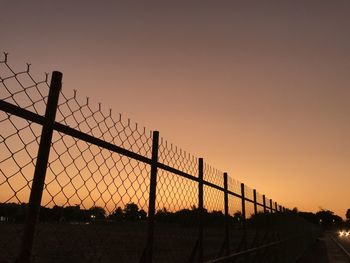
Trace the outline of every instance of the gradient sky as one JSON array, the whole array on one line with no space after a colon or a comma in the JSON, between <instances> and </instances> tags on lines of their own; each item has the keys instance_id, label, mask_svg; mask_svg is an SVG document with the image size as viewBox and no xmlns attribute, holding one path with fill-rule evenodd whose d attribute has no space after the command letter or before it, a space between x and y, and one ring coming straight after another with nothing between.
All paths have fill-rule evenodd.
<instances>
[{"instance_id":1,"label":"gradient sky","mask_svg":"<svg viewBox=\"0 0 350 263\"><path fill-rule=\"evenodd\" d=\"M152 130L159 130L162 136L195 155L201 157L214 166L290 208L296 207L300 210L317 211L320 207L331 210L343 217L350 206L349 198L350 176L350 125L349 121L350 101L350 1L344 1L166 1L34 1L2 0L0 4L0 51L9 52L11 65L22 68L25 62L31 62L35 73L39 76L54 69L64 73L63 90L77 89L80 96L90 96L93 102L102 102L104 107L122 113Z\"/></svg>"}]
</instances>

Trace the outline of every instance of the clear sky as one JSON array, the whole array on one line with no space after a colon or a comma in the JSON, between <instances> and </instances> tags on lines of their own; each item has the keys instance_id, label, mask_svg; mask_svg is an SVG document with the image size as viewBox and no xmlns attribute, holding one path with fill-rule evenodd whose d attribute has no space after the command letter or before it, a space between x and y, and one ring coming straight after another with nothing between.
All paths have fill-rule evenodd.
<instances>
[{"instance_id":1,"label":"clear sky","mask_svg":"<svg viewBox=\"0 0 350 263\"><path fill-rule=\"evenodd\" d=\"M159 130L162 136L197 156L203 157L214 166L290 208L297 206L299 210L316 211L322 208L332 210L342 217L350 206L349 198L350 174L350 125L349 121L350 101L350 2L345 0L301 1L79 1L33 1L1 0L0 5L0 50L9 52L12 66L20 67L30 61L37 75L54 70L62 71L64 75L63 90L77 89L80 96L90 96L92 101L102 103L104 107L123 114L153 130Z\"/></svg>"}]
</instances>

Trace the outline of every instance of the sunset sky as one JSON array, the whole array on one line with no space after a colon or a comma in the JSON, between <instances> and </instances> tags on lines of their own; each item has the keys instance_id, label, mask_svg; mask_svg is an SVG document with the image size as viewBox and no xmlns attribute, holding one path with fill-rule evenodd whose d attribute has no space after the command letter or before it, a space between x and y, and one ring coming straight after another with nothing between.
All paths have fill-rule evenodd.
<instances>
[{"instance_id":1,"label":"sunset sky","mask_svg":"<svg viewBox=\"0 0 350 263\"><path fill-rule=\"evenodd\" d=\"M306 1L134 1L36 1L12 1L0 2L0 51L9 52L11 64L16 68L25 68L24 62L31 62L36 77L55 70L63 71L63 90L69 92L76 88L80 97L89 96L92 102L102 102L102 107L124 115L152 130L159 130L162 136L185 150L203 158L214 166L287 207L307 211L317 211L321 208L331 210L344 218L346 210L350 207L350 121L350 1Z\"/></svg>"}]
</instances>

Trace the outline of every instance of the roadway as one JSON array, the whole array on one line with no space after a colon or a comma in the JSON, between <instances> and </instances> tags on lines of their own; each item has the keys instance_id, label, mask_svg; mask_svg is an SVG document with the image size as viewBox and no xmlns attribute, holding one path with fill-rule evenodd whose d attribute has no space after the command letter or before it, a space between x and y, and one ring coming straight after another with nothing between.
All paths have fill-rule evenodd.
<instances>
[{"instance_id":1,"label":"roadway","mask_svg":"<svg viewBox=\"0 0 350 263\"><path fill-rule=\"evenodd\" d=\"M343 262L350 263L350 235L346 236L345 235L341 236L338 235L338 233L330 232L332 233L327 233L325 239L328 255L329 263Z\"/></svg>"}]
</instances>

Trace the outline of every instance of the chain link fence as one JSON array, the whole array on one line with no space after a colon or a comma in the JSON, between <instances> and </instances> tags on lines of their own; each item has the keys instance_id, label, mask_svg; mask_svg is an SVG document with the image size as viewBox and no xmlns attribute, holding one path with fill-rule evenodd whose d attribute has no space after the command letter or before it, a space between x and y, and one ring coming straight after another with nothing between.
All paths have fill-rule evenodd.
<instances>
[{"instance_id":1,"label":"chain link fence","mask_svg":"<svg viewBox=\"0 0 350 263\"><path fill-rule=\"evenodd\" d=\"M53 72L50 84L47 73L40 81L33 77L29 63L23 71L16 71L8 64L8 56L6 52L0 62L0 191L0 262L201 262L215 260L250 247L278 240L274 237L262 238L272 230L252 223L254 227L247 227L259 213L287 212L285 208L206 163L170 143L155 131L150 131L122 116L112 114L112 110L103 110L101 104L92 105L88 98L80 99L75 90L70 94L61 91L61 73ZM276 253L270 247L264 253Z\"/></svg>"}]
</instances>

